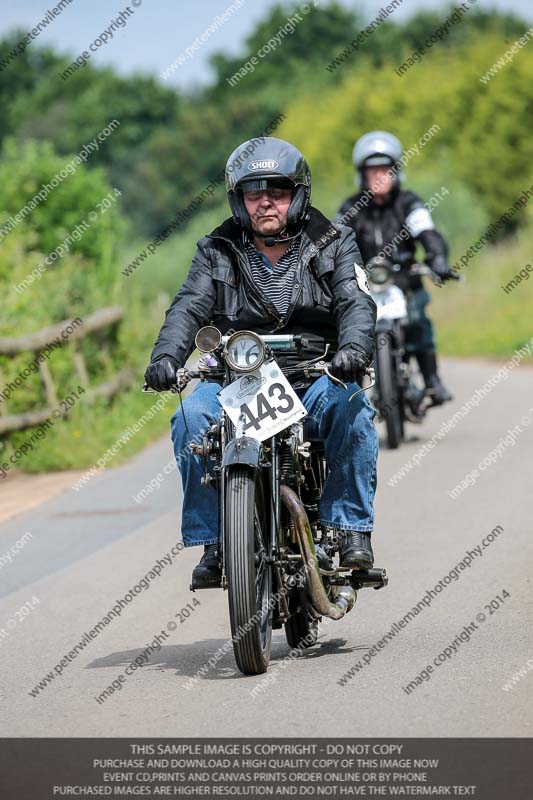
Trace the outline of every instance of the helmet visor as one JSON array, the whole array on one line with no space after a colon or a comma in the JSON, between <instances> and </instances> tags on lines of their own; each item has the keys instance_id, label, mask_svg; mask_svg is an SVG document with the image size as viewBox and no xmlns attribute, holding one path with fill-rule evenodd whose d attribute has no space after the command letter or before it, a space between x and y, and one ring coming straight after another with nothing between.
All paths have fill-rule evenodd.
<instances>
[{"instance_id":1,"label":"helmet visor","mask_svg":"<svg viewBox=\"0 0 533 800\"><path fill-rule=\"evenodd\" d=\"M374 166L393 166L394 162L392 158L384 154L375 154L365 159L363 163L363 168Z\"/></svg>"},{"instance_id":2,"label":"helmet visor","mask_svg":"<svg viewBox=\"0 0 533 800\"><path fill-rule=\"evenodd\" d=\"M290 179L277 177L273 178L264 177L266 178L245 180L241 181L239 185L243 192L259 190L266 190L271 188L288 189L294 189L294 184Z\"/></svg>"},{"instance_id":3,"label":"helmet visor","mask_svg":"<svg viewBox=\"0 0 533 800\"><path fill-rule=\"evenodd\" d=\"M289 199L294 188L293 182L288 179L278 178L269 179L268 178L244 181L240 184L240 188L245 198L252 200L259 200L265 191L270 198L279 200L284 199Z\"/></svg>"}]
</instances>

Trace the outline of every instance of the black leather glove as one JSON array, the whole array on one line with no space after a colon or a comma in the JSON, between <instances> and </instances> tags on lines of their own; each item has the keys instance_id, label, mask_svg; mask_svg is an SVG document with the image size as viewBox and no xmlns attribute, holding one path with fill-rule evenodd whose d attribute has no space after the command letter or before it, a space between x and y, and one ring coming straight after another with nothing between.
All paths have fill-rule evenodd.
<instances>
[{"instance_id":1,"label":"black leather glove","mask_svg":"<svg viewBox=\"0 0 533 800\"><path fill-rule=\"evenodd\" d=\"M361 374L368 365L368 359L365 353L353 345L348 345L337 351L331 362L331 366L330 370L333 375L347 383L357 381Z\"/></svg>"},{"instance_id":2,"label":"black leather glove","mask_svg":"<svg viewBox=\"0 0 533 800\"><path fill-rule=\"evenodd\" d=\"M179 365L176 359L168 355L164 355L155 361L150 363L145 373L145 381L147 385L157 391L168 391L176 385L176 375Z\"/></svg>"},{"instance_id":3,"label":"black leather glove","mask_svg":"<svg viewBox=\"0 0 533 800\"><path fill-rule=\"evenodd\" d=\"M453 279L457 279L459 277L450 267L445 256L436 256L433 260L430 266L431 269L442 282Z\"/></svg>"}]
</instances>

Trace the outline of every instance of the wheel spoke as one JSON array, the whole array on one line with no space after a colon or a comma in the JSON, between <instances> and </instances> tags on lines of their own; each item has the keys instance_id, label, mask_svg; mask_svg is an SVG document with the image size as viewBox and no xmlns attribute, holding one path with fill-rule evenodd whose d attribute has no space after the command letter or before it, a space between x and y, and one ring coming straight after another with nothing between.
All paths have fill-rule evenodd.
<instances>
[{"instance_id":1,"label":"wheel spoke","mask_svg":"<svg viewBox=\"0 0 533 800\"><path fill-rule=\"evenodd\" d=\"M261 522L259 515L259 511L256 505L254 513L254 533L255 549L256 579L255 583L256 589L256 609L260 614L259 627L262 646L265 646L268 636L269 606L268 602L269 596L269 576L268 565L266 559L267 551L265 547Z\"/></svg>"}]
</instances>

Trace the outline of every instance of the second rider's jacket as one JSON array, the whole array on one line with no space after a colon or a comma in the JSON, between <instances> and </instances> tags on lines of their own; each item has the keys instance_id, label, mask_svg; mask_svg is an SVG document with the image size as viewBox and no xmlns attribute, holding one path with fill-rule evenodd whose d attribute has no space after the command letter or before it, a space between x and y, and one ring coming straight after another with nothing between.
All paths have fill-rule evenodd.
<instances>
[{"instance_id":1,"label":"second rider's jacket","mask_svg":"<svg viewBox=\"0 0 533 800\"><path fill-rule=\"evenodd\" d=\"M350 227L354 231L365 265L374 257L381 255L397 263L405 270L415 261L416 242L420 242L425 251L427 264L431 267L436 259L446 262L448 255L447 245L442 235L436 230L430 213L419 196L412 192L395 188L387 197L384 204L378 206L367 192L360 192L348 198L339 209L335 220ZM416 278L414 282L421 286L420 279Z\"/></svg>"},{"instance_id":2,"label":"second rider's jacket","mask_svg":"<svg viewBox=\"0 0 533 800\"><path fill-rule=\"evenodd\" d=\"M194 338L200 327L209 324L215 325L223 334L231 330L251 330L259 334L278 332L294 334L307 333L321 337L332 345L328 358L339 347L354 343L371 360L374 348L376 307L366 285L360 253L352 230L342 225L334 225L315 208L311 208L310 217L301 235L298 265L295 272L291 300L287 312L282 319L267 297L261 295L254 283L245 250L245 232L231 218L200 240L188 276L170 306L152 353L152 361L169 354L182 366L195 347Z\"/></svg>"}]
</instances>

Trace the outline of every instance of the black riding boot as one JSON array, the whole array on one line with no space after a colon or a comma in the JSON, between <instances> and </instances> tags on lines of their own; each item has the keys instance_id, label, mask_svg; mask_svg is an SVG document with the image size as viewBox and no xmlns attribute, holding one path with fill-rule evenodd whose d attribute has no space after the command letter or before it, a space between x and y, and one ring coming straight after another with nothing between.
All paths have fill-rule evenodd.
<instances>
[{"instance_id":1,"label":"black riding boot","mask_svg":"<svg viewBox=\"0 0 533 800\"><path fill-rule=\"evenodd\" d=\"M340 566L347 567L354 569L368 569L372 568L374 561L374 557L371 544L370 533L347 531L342 531L338 533L339 545L339 554Z\"/></svg>"},{"instance_id":2,"label":"black riding boot","mask_svg":"<svg viewBox=\"0 0 533 800\"><path fill-rule=\"evenodd\" d=\"M197 588L213 586L219 586L221 578L221 571L219 563L217 544L204 545L204 553L200 561L193 571L192 576L194 586Z\"/></svg>"},{"instance_id":3,"label":"black riding boot","mask_svg":"<svg viewBox=\"0 0 533 800\"><path fill-rule=\"evenodd\" d=\"M426 393L432 401L434 405L439 405L445 402L452 400L452 396L443 384L440 379L437 372L437 362L435 352L417 352L416 356L426 387Z\"/></svg>"}]
</instances>

